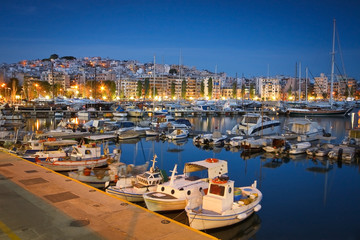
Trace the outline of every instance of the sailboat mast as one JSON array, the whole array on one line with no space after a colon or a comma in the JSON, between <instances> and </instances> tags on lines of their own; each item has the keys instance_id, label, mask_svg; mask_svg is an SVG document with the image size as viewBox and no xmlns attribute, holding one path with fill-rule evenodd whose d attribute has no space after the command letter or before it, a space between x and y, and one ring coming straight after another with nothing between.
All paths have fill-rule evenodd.
<instances>
[{"instance_id":1,"label":"sailboat mast","mask_svg":"<svg viewBox=\"0 0 360 240\"><path fill-rule=\"evenodd\" d=\"M308 67L306 67L306 71L305 82L305 88L306 94L305 92L306 104L308 100L308 88L307 90L308 86Z\"/></svg>"},{"instance_id":2,"label":"sailboat mast","mask_svg":"<svg viewBox=\"0 0 360 240\"><path fill-rule=\"evenodd\" d=\"M155 71L156 63L155 54L154 56L154 68L153 83L153 99L152 97L153 101L153 116L155 113L155 101L154 103L155 95Z\"/></svg>"},{"instance_id":3,"label":"sailboat mast","mask_svg":"<svg viewBox=\"0 0 360 240\"><path fill-rule=\"evenodd\" d=\"M298 92L299 96L299 103L301 100L301 62L299 62L299 94Z\"/></svg>"},{"instance_id":4,"label":"sailboat mast","mask_svg":"<svg viewBox=\"0 0 360 240\"><path fill-rule=\"evenodd\" d=\"M333 36L332 51L331 55L332 53L331 70L331 82L330 97L330 101L331 107L333 104L333 89L334 73L334 69L335 53L335 33L336 23L336 19L334 19L333 22Z\"/></svg>"}]
</instances>

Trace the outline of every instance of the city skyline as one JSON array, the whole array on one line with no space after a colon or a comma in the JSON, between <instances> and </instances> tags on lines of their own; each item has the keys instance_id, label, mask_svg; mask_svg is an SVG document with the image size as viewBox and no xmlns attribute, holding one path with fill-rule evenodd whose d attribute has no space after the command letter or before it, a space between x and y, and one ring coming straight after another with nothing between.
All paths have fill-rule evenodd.
<instances>
[{"instance_id":1,"label":"city skyline","mask_svg":"<svg viewBox=\"0 0 360 240\"><path fill-rule=\"evenodd\" d=\"M55 52L60 56L73 56L78 58L90 56L108 57L114 59L133 59L142 62L151 62L156 54L157 63L179 64L181 55L181 64L195 67L200 70L206 69L213 72L224 72L231 76L251 76L295 75L295 62L301 62L303 75L307 66L315 77L321 73L329 74L330 70L333 27L333 19L337 19L337 33L336 42L340 41L341 50L336 43L336 70L340 68L340 73L344 75L343 62L348 76L360 79L360 70L357 65L360 60L360 29L355 27L360 21L356 16L360 9L360 5L354 1L343 3L332 1L302 2L284 1L184 1L180 2L164 1L107 1L103 2L89 1L63 1L59 3L43 1L37 1L30 3L26 1L4 1L1 9L0 62L13 63L28 59L39 59L46 58Z\"/></svg>"}]
</instances>

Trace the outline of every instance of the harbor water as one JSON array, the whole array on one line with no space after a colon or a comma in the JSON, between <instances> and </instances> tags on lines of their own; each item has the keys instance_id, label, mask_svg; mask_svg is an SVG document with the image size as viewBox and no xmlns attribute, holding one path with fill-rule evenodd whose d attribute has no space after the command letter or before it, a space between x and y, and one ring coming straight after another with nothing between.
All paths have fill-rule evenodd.
<instances>
[{"instance_id":1,"label":"harbor water","mask_svg":"<svg viewBox=\"0 0 360 240\"><path fill-rule=\"evenodd\" d=\"M360 231L358 218L360 211L360 166L357 158L351 163L346 163L339 161L330 161L326 158L309 158L305 155L286 156L278 157L274 155L263 153L246 154L239 148L201 148L194 145L191 138L179 142L165 141L154 138L140 138L140 139L117 142L109 142L110 151L118 147L122 150L121 161L128 164L141 164L152 159L155 153L158 157L156 165L161 169L165 169L169 173L177 163L179 173L183 172L184 163L209 158L228 160L229 178L235 181L235 186L249 186L257 179L259 189L263 192L262 208L260 211L241 223L228 227L205 231L213 236L224 239L360 239ZM347 117L311 117L315 121L334 137L331 143L338 144L347 136L348 130L360 127L360 109L356 109ZM210 117L188 118L196 130L200 131L211 132L216 129L224 133L240 121L240 116L208 116ZM36 130L55 127L58 120L52 119L29 119L27 123L28 130ZM188 225L185 213L181 211L163 214ZM271 118L279 119L284 126L291 118L281 116L275 116Z\"/></svg>"}]
</instances>

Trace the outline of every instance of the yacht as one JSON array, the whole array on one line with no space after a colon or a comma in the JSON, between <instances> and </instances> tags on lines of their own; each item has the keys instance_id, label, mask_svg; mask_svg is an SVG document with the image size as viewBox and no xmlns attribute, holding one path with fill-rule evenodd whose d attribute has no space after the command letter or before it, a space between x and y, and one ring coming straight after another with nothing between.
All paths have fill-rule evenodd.
<instances>
[{"instance_id":1,"label":"yacht","mask_svg":"<svg viewBox=\"0 0 360 240\"><path fill-rule=\"evenodd\" d=\"M271 120L268 116L256 113L246 113L242 118L240 122L241 123L236 124L232 129L227 131L228 134L242 135L249 136L253 136L270 135L278 133L280 130L280 121L276 120Z\"/></svg>"}]
</instances>

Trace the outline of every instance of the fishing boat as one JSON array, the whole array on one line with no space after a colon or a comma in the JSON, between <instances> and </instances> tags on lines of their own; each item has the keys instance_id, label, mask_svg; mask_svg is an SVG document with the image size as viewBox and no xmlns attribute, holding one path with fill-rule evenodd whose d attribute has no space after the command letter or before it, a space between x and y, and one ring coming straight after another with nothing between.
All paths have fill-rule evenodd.
<instances>
[{"instance_id":1,"label":"fishing boat","mask_svg":"<svg viewBox=\"0 0 360 240\"><path fill-rule=\"evenodd\" d=\"M129 107L131 108L127 108L127 112L129 117L137 117L139 118L144 116L145 113L146 112L141 109L133 107Z\"/></svg>"},{"instance_id":2,"label":"fishing boat","mask_svg":"<svg viewBox=\"0 0 360 240\"><path fill-rule=\"evenodd\" d=\"M81 167L76 171L72 171L68 172L68 176L97 188L104 188L106 183L109 185L116 182L120 179L129 178L141 173L145 172L148 167L149 161L144 164L135 166L132 164L127 165L127 164L120 162L114 162L109 165L105 168L97 168Z\"/></svg>"},{"instance_id":3,"label":"fishing boat","mask_svg":"<svg viewBox=\"0 0 360 240\"><path fill-rule=\"evenodd\" d=\"M214 133L206 134L200 134L193 138L193 143L196 144L204 145L217 146L223 144L224 140L228 137L226 135L222 135L219 131L214 131Z\"/></svg>"},{"instance_id":4,"label":"fishing boat","mask_svg":"<svg viewBox=\"0 0 360 240\"><path fill-rule=\"evenodd\" d=\"M281 153L289 149L290 147L290 146L286 140L282 137L275 137L277 138L273 138L271 144L268 145L263 147L264 150L268 153Z\"/></svg>"},{"instance_id":5,"label":"fishing boat","mask_svg":"<svg viewBox=\"0 0 360 240\"><path fill-rule=\"evenodd\" d=\"M271 120L268 116L256 113L246 113L242 118L240 122L241 123L236 124L231 130L227 130L228 135L229 134L242 135L251 136L255 136L270 135L278 133L280 130L280 121L276 120Z\"/></svg>"},{"instance_id":6,"label":"fishing boat","mask_svg":"<svg viewBox=\"0 0 360 240\"><path fill-rule=\"evenodd\" d=\"M171 140L175 140L187 138L189 134L188 130L182 129L176 129L170 133L166 135L167 138Z\"/></svg>"},{"instance_id":7,"label":"fishing boat","mask_svg":"<svg viewBox=\"0 0 360 240\"><path fill-rule=\"evenodd\" d=\"M207 189L209 179L212 179L223 174L227 174L228 169L226 161L213 158L209 158L204 160L193 162L189 162L185 164L183 174L179 175L176 175L177 165L175 165L171 176L170 181L157 185L156 191L146 193L143 195L145 203L148 209L152 211L166 211L181 210L185 208L187 203L190 199L200 199L204 196ZM200 178L196 173L200 173L205 171L207 176Z\"/></svg>"},{"instance_id":8,"label":"fishing boat","mask_svg":"<svg viewBox=\"0 0 360 240\"><path fill-rule=\"evenodd\" d=\"M170 115L165 115L167 116L158 116L152 123L151 121L151 126L158 128L172 127L172 123L175 122L175 118Z\"/></svg>"},{"instance_id":9,"label":"fishing boat","mask_svg":"<svg viewBox=\"0 0 360 240\"><path fill-rule=\"evenodd\" d=\"M347 146L343 145L339 145L341 146L335 146L328 154L329 159L341 160L345 161L350 162L354 159L356 150L356 148L354 147Z\"/></svg>"},{"instance_id":10,"label":"fishing boat","mask_svg":"<svg viewBox=\"0 0 360 240\"><path fill-rule=\"evenodd\" d=\"M309 142L300 142L298 143L290 144L290 147L288 151L290 155L301 154L306 153L306 150L311 147L311 143Z\"/></svg>"},{"instance_id":11,"label":"fishing boat","mask_svg":"<svg viewBox=\"0 0 360 240\"><path fill-rule=\"evenodd\" d=\"M144 201L143 194L150 191L155 191L158 184L161 184L167 181L167 176L165 172L158 169L155 165L157 156L154 155L152 167L147 171L143 173L136 175L136 178L131 181L126 181L125 179L121 178L118 180L115 186L108 186L108 183L106 183L105 188L106 188L106 192L110 194L131 202L140 202Z\"/></svg>"},{"instance_id":12,"label":"fishing boat","mask_svg":"<svg viewBox=\"0 0 360 240\"><path fill-rule=\"evenodd\" d=\"M307 155L311 156L322 157L327 156L330 151L334 148L334 145L329 143L326 143L321 145L319 144L316 146L310 148L306 150Z\"/></svg>"},{"instance_id":13,"label":"fishing boat","mask_svg":"<svg viewBox=\"0 0 360 240\"><path fill-rule=\"evenodd\" d=\"M70 149L64 149L66 150L60 149L59 150L41 151L36 152L33 154L28 154L20 156L22 157L22 158L32 162L43 161L49 158L53 158L66 157Z\"/></svg>"},{"instance_id":14,"label":"fishing boat","mask_svg":"<svg viewBox=\"0 0 360 240\"><path fill-rule=\"evenodd\" d=\"M48 168L55 171L67 171L76 170L80 167L87 167L91 168L103 166L107 165L111 158L110 156L102 155L100 146L97 146L95 142L91 144L83 144L78 146L74 146L70 156L66 157L53 158L49 158L44 161L37 161L36 163L40 165Z\"/></svg>"},{"instance_id":15,"label":"fishing boat","mask_svg":"<svg viewBox=\"0 0 360 240\"><path fill-rule=\"evenodd\" d=\"M252 138L244 139L241 143L241 148L245 149L243 150L245 151L254 152L258 151L262 151L264 146L271 144L272 140L272 139L262 137L264 138L260 138L256 139Z\"/></svg>"},{"instance_id":16,"label":"fishing boat","mask_svg":"<svg viewBox=\"0 0 360 240\"><path fill-rule=\"evenodd\" d=\"M209 181L207 194L200 199L190 200L185 209L189 222L190 227L201 230L217 228L235 224L244 220L254 213L259 211L261 207L260 203L262 199L262 194L258 188L257 190L257 183L256 181L250 186L234 188L234 181L230 180L227 176L220 176L222 177L217 177Z\"/></svg>"},{"instance_id":17,"label":"fishing boat","mask_svg":"<svg viewBox=\"0 0 360 240\"><path fill-rule=\"evenodd\" d=\"M33 154L40 151L44 151L57 150L62 147L67 146L69 146L77 144L77 141L73 140L64 140L51 137L47 138L39 139L31 139L26 142L19 151L20 154L26 155Z\"/></svg>"}]
</instances>

